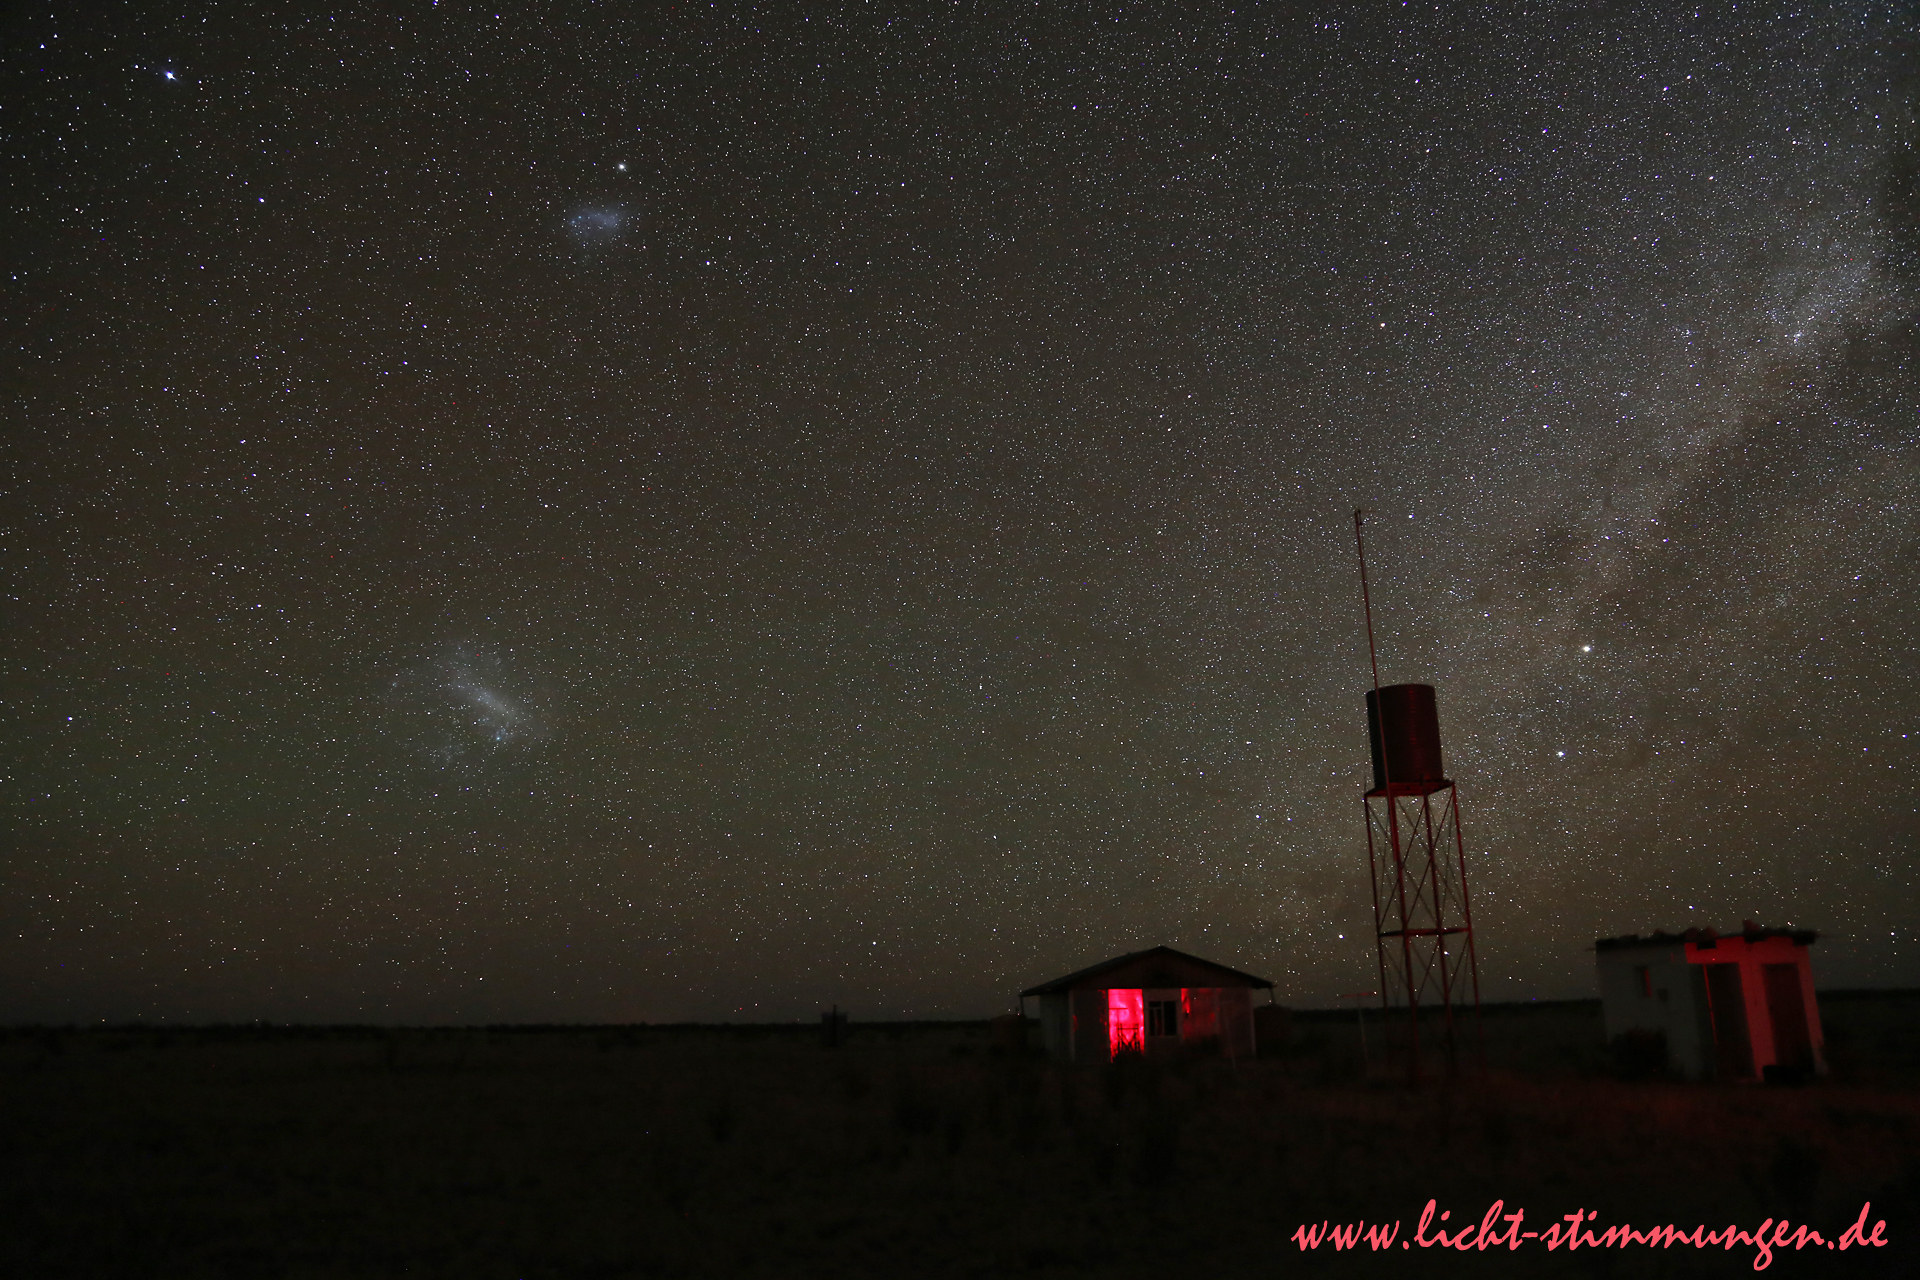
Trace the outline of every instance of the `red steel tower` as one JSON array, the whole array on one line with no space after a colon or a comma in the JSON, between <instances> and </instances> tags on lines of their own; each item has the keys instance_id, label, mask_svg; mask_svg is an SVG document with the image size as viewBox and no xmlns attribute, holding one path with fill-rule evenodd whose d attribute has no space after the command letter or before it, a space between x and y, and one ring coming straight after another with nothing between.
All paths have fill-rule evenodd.
<instances>
[{"instance_id":1,"label":"red steel tower","mask_svg":"<svg viewBox=\"0 0 1920 1280\"><path fill-rule=\"evenodd\" d=\"M1458 1008L1471 1000L1477 1040L1479 989L1457 788L1444 774L1435 690L1421 683L1380 687L1361 525L1365 511L1354 514L1373 687L1366 699L1374 784L1364 797L1382 1011L1406 1010L1398 1032L1410 1079L1421 1078L1423 1034L1438 1045L1446 1071L1458 1069Z\"/></svg>"}]
</instances>

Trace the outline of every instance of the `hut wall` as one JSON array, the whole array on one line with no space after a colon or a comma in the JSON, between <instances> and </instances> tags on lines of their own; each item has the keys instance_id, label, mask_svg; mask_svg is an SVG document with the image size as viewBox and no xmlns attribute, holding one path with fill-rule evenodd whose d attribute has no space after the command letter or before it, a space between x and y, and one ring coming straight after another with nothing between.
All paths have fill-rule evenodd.
<instances>
[{"instance_id":1,"label":"hut wall","mask_svg":"<svg viewBox=\"0 0 1920 1280\"><path fill-rule=\"evenodd\" d=\"M1217 988L1187 988L1182 991L1182 1015L1181 1038L1186 1043L1195 1044L1215 1038L1219 1033Z\"/></svg>"},{"instance_id":2,"label":"hut wall","mask_svg":"<svg viewBox=\"0 0 1920 1280\"><path fill-rule=\"evenodd\" d=\"M1111 1057L1107 1020L1108 1014L1108 992L1104 989L1083 989L1071 992L1070 1041L1070 1059L1077 1062L1096 1063L1109 1061Z\"/></svg>"},{"instance_id":3,"label":"hut wall","mask_svg":"<svg viewBox=\"0 0 1920 1280\"><path fill-rule=\"evenodd\" d=\"M1056 993L1038 997L1039 1006L1038 1015L1042 1044L1049 1057L1065 1060L1071 1056L1071 1016L1068 993Z\"/></svg>"},{"instance_id":4,"label":"hut wall","mask_svg":"<svg viewBox=\"0 0 1920 1280\"><path fill-rule=\"evenodd\" d=\"M1669 1067L1690 1079L1704 1079L1715 1075L1714 1043L1705 977L1699 966L1688 963L1683 944L1627 948L1599 952L1596 961L1602 1000L1604 1033L1609 1042L1629 1033L1656 1033L1665 1037Z\"/></svg>"},{"instance_id":5,"label":"hut wall","mask_svg":"<svg viewBox=\"0 0 1920 1280\"><path fill-rule=\"evenodd\" d=\"M1251 990L1272 988L1266 980L1161 946L1115 959L1022 992L1022 999L1039 999L1042 1041L1051 1057L1082 1063L1110 1062L1117 1045L1138 1046L1150 1054L1175 1052L1184 1044L1213 1040L1227 1056L1252 1056L1255 1048Z\"/></svg>"}]
</instances>

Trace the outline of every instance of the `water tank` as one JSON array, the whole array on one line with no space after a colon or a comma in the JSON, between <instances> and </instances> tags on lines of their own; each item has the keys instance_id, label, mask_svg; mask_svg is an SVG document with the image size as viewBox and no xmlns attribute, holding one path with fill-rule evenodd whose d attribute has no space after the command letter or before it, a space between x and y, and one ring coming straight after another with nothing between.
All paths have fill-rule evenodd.
<instances>
[{"instance_id":1,"label":"water tank","mask_svg":"<svg viewBox=\"0 0 1920 1280\"><path fill-rule=\"evenodd\" d=\"M1367 692L1366 701L1375 791L1383 789L1390 778L1395 787L1412 786L1429 790L1445 780L1434 687L1422 684L1399 684ZM1383 751L1383 718L1385 746Z\"/></svg>"}]
</instances>

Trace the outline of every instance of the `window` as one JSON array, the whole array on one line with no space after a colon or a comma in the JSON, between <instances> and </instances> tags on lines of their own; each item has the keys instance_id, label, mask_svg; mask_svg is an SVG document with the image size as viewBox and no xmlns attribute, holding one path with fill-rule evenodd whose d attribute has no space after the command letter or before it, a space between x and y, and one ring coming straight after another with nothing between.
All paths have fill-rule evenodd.
<instances>
[{"instance_id":1,"label":"window","mask_svg":"<svg viewBox=\"0 0 1920 1280\"><path fill-rule=\"evenodd\" d=\"M1179 1035L1179 1003L1175 999L1164 1001L1151 1001L1147 1003L1147 1032L1149 1036L1161 1036L1170 1037Z\"/></svg>"}]
</instances>

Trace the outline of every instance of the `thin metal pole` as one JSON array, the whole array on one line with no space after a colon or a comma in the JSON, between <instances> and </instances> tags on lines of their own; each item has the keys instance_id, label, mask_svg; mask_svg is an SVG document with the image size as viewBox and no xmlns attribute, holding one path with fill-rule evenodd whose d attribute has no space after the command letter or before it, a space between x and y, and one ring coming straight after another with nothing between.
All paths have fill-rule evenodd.
<instances>
[{"instance_id":1,"label":"thin metal pole","mask_svg":"<svg viewBox=\"0 0 1920 1280\"><path fill-rule=\"evenodd\" d=\"M1374 689L1376 696L1376 710L1379 705L1378 693L1380 687L1374 633L1371 619L1370 592L1364 556L1364 546L1362 527L1365 508L1354 511L1354 524L1359 558L1360 576L1363 594L1363 605ZM1384 771L1384 724L1382 724L1383 766Z\"/></svg>"},{"instance_id":2,"label":"thin metal pole","mask_svg":"<svg viewBox=\"0 0 1920 1280\"><path fill-rule=\"evenodd\" d=\"M1343 995L1337 998L1346 999L1350 998L1362 1002L1356 1005L1357 1020L1363 1057L1363 1069L1370 1074L1370 1051L1365 1031L1364 1012L1365 1006L1364 1001L1376 996L1379 992L1363 992Z\"/></svg>"}]
</instances>

